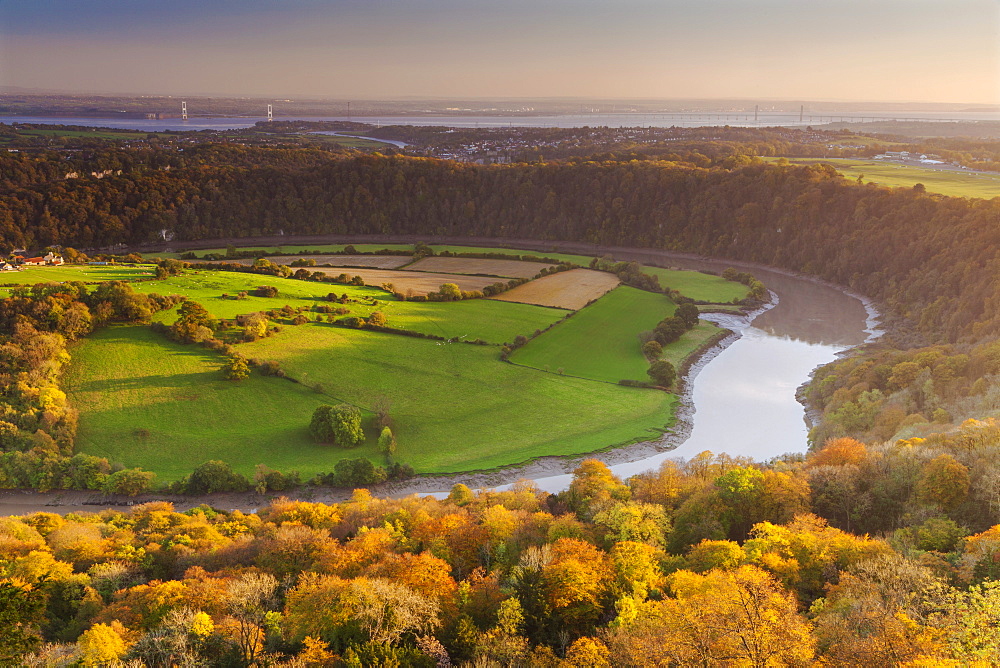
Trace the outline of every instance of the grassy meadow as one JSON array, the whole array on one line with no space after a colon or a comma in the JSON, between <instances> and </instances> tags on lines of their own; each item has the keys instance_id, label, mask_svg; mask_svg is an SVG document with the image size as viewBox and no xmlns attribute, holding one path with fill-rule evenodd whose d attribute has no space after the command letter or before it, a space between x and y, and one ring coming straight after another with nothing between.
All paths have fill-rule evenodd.
<instances>
[{"instance_id":1,"label":"grassy meadow","mask_svg":"<svg viewBox=\"0 0 1000 668\"><path fill-rule=\"evenodd\" d=\"M856 179L861 176L864 183L873 183L889 187L911 187L917 183L922 183L928 191L951 196L983 198L987 199L1000 196L1000 174L981 173L965 171L942 170L905 165L890 162L861 159L788 159L794 164L829 163L847 178Z\"/></svg>"},{"instance_id":2,"label":"grassy meadow","mask_svg":"<svg viewBox=\"0 0 1000 668\"><path fill-rule=\"evenodd\" d=\"M327 398L287 380L254 375L240 383L225 380L220 370L224 358L200 347L173 343L144 326L122 326L103 329L73 346L64 385L71 402L81 413L77 449L130 467L137 466L156 472L161 482L179 479L208 459L228 461L239 471L251 475L257 462L279 469L295 468L307 474L331 469L341 454L312 442L307 432L309 414ZM364 448L373 453L373 444Z\"/></svg>"},{"instance_id":3,"label":"grassy meadow","mask_svg":"<svg viewBox=\"0 0 1000 668\"><path fill-rule=\"evenodd\" d=\"M296 469L307 475L330 470L340 457L366 456L378 462L372 428L366 445L350 451L312 444L305 432L313 409L323 403L350 402L368 411L381 396L389 399L399 446L398 458L422 472L435 473L492 468L541 456L577 454L652 436L672 421L673 395L560 376L500 362L495 347L431 341L309 323L239 348L245 356L276 360L299 383L256 375L243 382L224 381L220 371L223 357L197 347L173 344L141 326L107 328L75 346L65 385L72 404L81 411L79 450L157 472L166 481L177 479L207 459L222 459L248 475L259 462L277 469ZM116 355L106 354L112 344Z\"/></svg>"},{"instance_id":4,"label":"grassy meadow","mask_svg":"<svg viewBox=\"0 0 1000 668\"><path fill-rule=\"evenodd\" d=\"M716 276L696 271L678 270L644 266L642 272L658 276L661 286L678 290L682 295L697 301L712 303L730 303L734 300L741 300L747 297L749 289L740 283L724 279L720 276Z\"/></svg>"},{"instance_id":5,"label":"grassy meadow","mask_svg":"<svg viewBox=\"0 0 1000 668\"><path fill-rule=\"evenodd\" d=\"M339 253L345 248L347 244L319 244L309 245L293 244L286 246L240 246L239 251L257 251L260 257L276 254L315 252L320 254ZM413 251L413 244L352 244L359 253L368 253L383 250L398 250ZM227 252L227 247L211 247L211 248L191 250L199 260L208 254L223 255ZM146 257L178 258L185 252L166 252L146 253Z\"/></svg>"},{"instance_id":6,"label":"grassy meadow","mask_svg":"<svg viewBox=\"0 0 1000 668\"><path fill-rule=\"evenodd\" d=\"M131 281L150 278L155 275L155 265L137 265L133 266L119 265L100 266L78 265L24 267L20 270L0 273L0 285L33 285L39 283L80 281L90 283L116 280Z\"/></svg>"},{"instance_id":7,"label":"grassy meadow","mask_svg":"<svg viewBox=\"0 0 1000 668\"><path fill-rule=\"evenodd\" d=\"M648 381L647 371L649 363L641 351L640 332L652 330L659 321L674 313L675 305L665 297L626 286L620 286L514 352L509 359L515 363L552 372L607 382L616 382L622 379ZM663 357L677 365L720 329L710 323L702 322L676 342L665 347Z\"/></svg>"},{"instance_id":8,"label":"grassy meadow","mask_svg":"<svg viewBox=\"0 0 1000 668\"><path fill-rule=\"evenodd\" d=\"M518 334L529 335L538 329L543 329L564 316L566 311L522 304L504 304L490 300L474 300L454 302L417 302L397 301L394 296L378 288L323 283L232 272L203 271L188 271L183 275L162 280L135 284L132 288L143 293L178 294L202 304L214 317L231 319L238 315L280 308L286 304L295 308L331 304L324 298L331 292L364 302L332 305L348 309L351 315L367 317L374 311L380 311L387 316L389 326L448 338L479 339L496 344L512 341ZM250 296L239 300L232 298L241 291L249 291L261 285L278 287L279 295L271 298ZM156 313L155 320L170 324L176 319L176 311ZM227 294L231 297L223 300L222 294ZM378 305L370 304L373 298Z\"/></svg>"}]
</instances>

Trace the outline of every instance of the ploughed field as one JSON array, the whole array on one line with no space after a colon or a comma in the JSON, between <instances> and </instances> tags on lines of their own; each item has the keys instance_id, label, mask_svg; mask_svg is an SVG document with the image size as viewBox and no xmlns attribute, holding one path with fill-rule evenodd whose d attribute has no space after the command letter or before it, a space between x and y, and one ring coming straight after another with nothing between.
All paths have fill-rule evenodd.
<instances>
[{"instance_id":1,"label":"ploughed field","mask_svg":"<svg viewBox=\"0 0 1000 668\"><path fill-rule=\"evenodd\" d=\"M72 405L80 411L78 450L156 472L164 482L179 479L207 460L218 459L251 476L258 463L283 471L298 470L305 477L332 470L339 459L362 457L385 463L376 447L375 408L387 404L398 446L395 459L425 474L489 469L550 455L574 455L657 436L672 425L676 396L662 391L617 385L618 380L647 380L640 336L675 309L668 296L619 285L615 275L577 268L536 279L501 296L534 286L559 308L487 298L445 302L401 300L379 288L194 268L168 279L133 283L136 292L184 295L223 320L258 311L271 311L271 324L281 330L257 341L233 344L234 351L249 359L277 362L286 378L263 376L255 369L246 381L226 381L222 372L225 356L202 347L177 343L143 325L118 325L101 330L74 345L64 385ZM365 415L366 442L354 450L313 443L307 428L316 406L339 403L355 404ZM425 338L337 325L319 310L341 309L336 318L384 313L388 328L435 337ZM678 363L718 330L704 321L665 350L662 357ZM714 276L682 271L686 290L725 297ZM440 258L456 269L477 273L485 266L470 258ZM388 274L418 274L459 284L471 275L380 270ZM263 284L279 290L275 297L236 296ZM178 317L176 310L156 313L153 320L170 325ZM504 362L502 345L529 339ZM292 313L304 313L306 322L292 325ZM547 264L510 261L542 268Z\"/></svg>"},{"instance_id":2,"label":"ploughed field","mask_svg":"<svg viewBox=\"0 0 1000 668\"><path fill-rule=\"evenodd\" d=\"M575 310L582 308L616 287L620 281L614 274L586 269L574 269L569 271L549 275L517 287L494 297L496 300Z\"/></svg>"}]
</instances>

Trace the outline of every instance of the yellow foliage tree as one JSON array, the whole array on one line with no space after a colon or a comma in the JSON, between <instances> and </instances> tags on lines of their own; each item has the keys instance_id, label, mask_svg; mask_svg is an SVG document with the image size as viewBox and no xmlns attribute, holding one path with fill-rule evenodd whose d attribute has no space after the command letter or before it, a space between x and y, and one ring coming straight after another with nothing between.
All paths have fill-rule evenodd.
<instances>
[{"instance_id":1,"label":"yellow foliage tree","mask_svg":"<svg viewBox=\"0 0 1000 668\"><path fill-rule=\"evenodd\" d=\"M82 634L78 642L80 653L80 659L83 666L108 666L125 654L127 647L124 637L125 629L119 622L113 621L110 625L101 623L96 624Z\"/></svg>"},{"instance_id":2,"label":"yellow foliage tree","mask_svg":"<svg viewBox=\"0 0 1000 668\"><path fill-rule=\"evenodd\" d=\"M684 665L725 665L774 666L806 663L814 657L816 643L810 624L798 612L794 597L764 571L753 566L743 566L731 572L717 570L701 575L688 571L678 571L668 578L675 597L644 605L642 612L633 624L619 627L609 633L608 640L612 655L621 658L622 663L639 666Z\"/></svg>"},{"instance_id":3,"label":"yellow foliage tree","mask_svg":"<svg viewBox=\"0 0 1000 668\"><path fill-rule=\"evenodd\" d=\"M570 666L584 668L611 668L610 652L605 644L596 638L584 636L579 638L570 645L566 653L566 661Z\"/></svg>"}]
</instances>

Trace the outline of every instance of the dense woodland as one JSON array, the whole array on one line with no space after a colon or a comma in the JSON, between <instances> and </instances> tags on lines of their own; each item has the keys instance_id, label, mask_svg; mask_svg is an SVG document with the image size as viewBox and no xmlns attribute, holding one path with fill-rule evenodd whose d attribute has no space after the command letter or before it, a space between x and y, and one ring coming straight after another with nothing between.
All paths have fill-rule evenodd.
<instances>
[{"instance_id":1,"label":"dense woodland","mask_svg":"<svg viewBox=\"0 0 1000 668\"><path fill-rule=\"evenodd\" d=\"M805 395L820 418L810 455L756 463L707 455L620 482L596 461L581 465L569 490L554 497L528 488L476 495L459 486L448 499L379 500L360 490L344 505L278 502L258 514L222 513L206 507L181 514L162 504L63 519L46 513L0 522L0 621L0 647L7 660L36 651L28 665L103 665L118 659L138 665L799 665L821 659L834 665L967 664L997 656L1000 488L1000 200L969 200L847 182L828 167L768 165L738 154L624 162L596 159L486 167L425 158L346 155L325 151L203 145L187 150L96 150L68 158L55 153L1 154L0 236L8 247L99 246L276 234L398 234L532 238L678 250L764 263L830 279L876 299L887 315L888 336L817 372ZM28 289L0 304L5 413L0 424L4 471L22 471L31 486L72 486L73 475L109 491L128 492L142 477L71 453L75 418L57 387L67 342L112 319L141 321L171 298L136 296L119 283L87 293L82 285Z\"/></svg>"},{"instance_id":2,"label":"dense woodland","mask_svg":"<svg viewBox=\"0 0 1000 668\"><path fill-rule=\"evenodd\" d=\"M201 507L179 514L167 503L62 517L47 512L0 520L0 617L21 622L0 627L0 660L34 666L103 666L120 660L129 666L502 666L808 665L965 665L994 658L1000 649L997 621L1000 593L995 584L1000 544L997 485L980 479L985 458L996 459L997 423L969 424L953 439L870 449L853 439L836 439L802 461L780 461L768 466L708 454L621 482L595 459L583 462L566 492L552 496L524 484L506 492L474 492L457 484L447 499L381 500L360 489L347 502L333 505L281 500L253 515Z\"/></svg>"},{"instance_id":3,"label":"dense woodland","mask_svg":"<svg viewBox=\"0 0 1000 668\"><path fill-rule=\"evenodd\" d=\"M755 261L814 274L849 286L882 302L891 316L909 321L926 342L979 340L1000 334L997 245L1000 202L938 196L915 190L857 186L823 165L795 167L755 164L747 156L692 162L593 162L480 166L408 157L345 157L313 150L204 146L182 154L112 152L92 156L95 165L115 172L103 178L61 178L64 160L52 155L0 155L0 172L6 185L0 205L0 236L7 245L38 247L57 244L84 248L155 241L166 235L179 240L287 234L406 234L561 239L612 245L666 248ZM158 158L177 167L165 171Z\"/></svg>"}]
</instances>

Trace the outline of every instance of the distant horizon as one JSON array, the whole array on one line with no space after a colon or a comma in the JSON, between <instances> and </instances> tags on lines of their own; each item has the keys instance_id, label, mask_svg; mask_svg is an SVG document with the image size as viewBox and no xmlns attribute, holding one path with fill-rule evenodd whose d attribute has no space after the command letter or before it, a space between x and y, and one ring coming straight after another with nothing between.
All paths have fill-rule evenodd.
<instances>
[{"instance_id":1,"label":"distant horizon","mask_svg":"<svg viewBox=\"0 0 1000 668\"><path fill-rule=\"evenodd\" d=\"M976 110L1000 110L1000 102L942 101L912 99L908 100L889 100L834 98L770 97L759 98L724 96L689 97L685 96L671 97L605 97L572 95L536 96L411 95L403 96L349 96L298 95L293 97L279 93L240 94L199 92L187 93L161 93L145 91L127 91L68 89L59 90L0 85L0 94L7 94L42 97L166 99L258 100L262 101L299 103L310 102L342 103L387 102L407 103L422 102L537 102L618 103L721 102L758 104L775 103L825 103L861 105L917 105L937 107L982 107Z\"/></svg>"}]
</instances>

